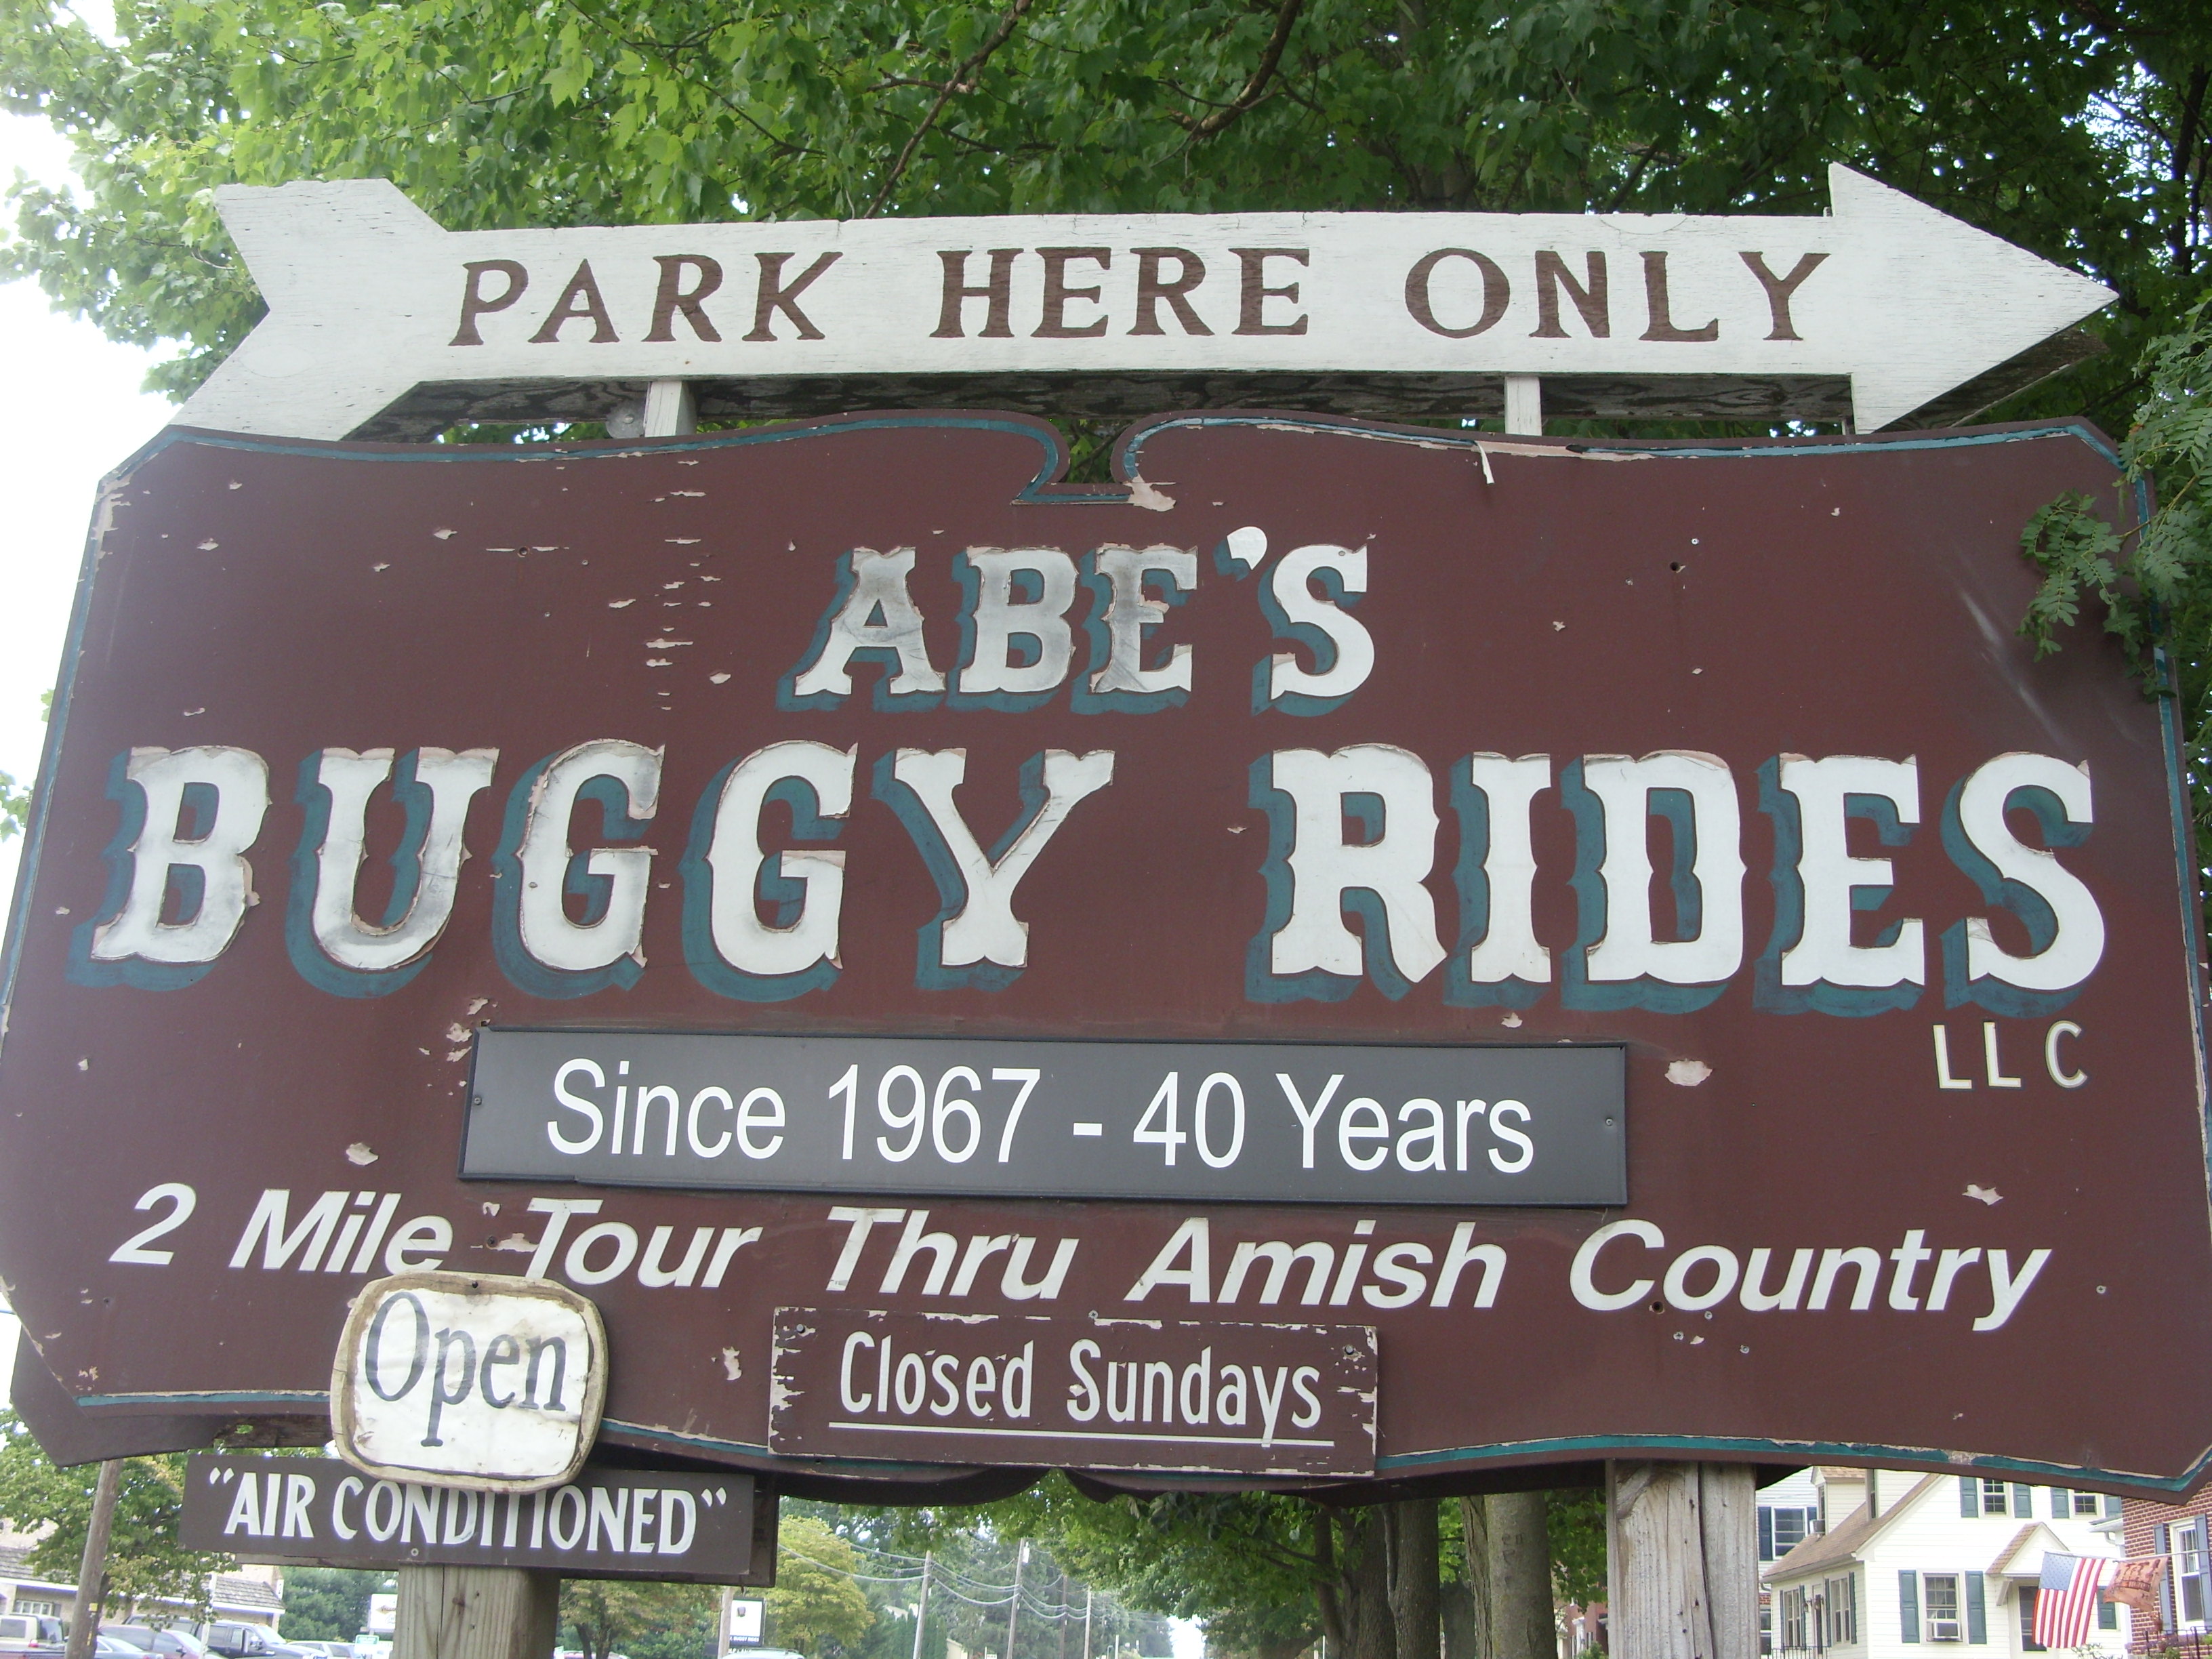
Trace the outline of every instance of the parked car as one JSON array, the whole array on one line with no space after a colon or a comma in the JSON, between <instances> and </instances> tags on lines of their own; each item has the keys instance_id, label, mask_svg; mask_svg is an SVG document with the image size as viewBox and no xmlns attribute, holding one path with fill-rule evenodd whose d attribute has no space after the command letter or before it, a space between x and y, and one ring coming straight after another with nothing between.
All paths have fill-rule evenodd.
<instances>
[{"instance_id":1,"label":"parked car","mask_svg":"<svg viewBox=\"0 0 2212 1659\"><path fill-rule=\"evenodd\" d=\"M115 1637L161 1659L205 1659L208 1650L205 1642L188 1630L159 1629L143 1625L103 1625L101 1633Z\"/></svg>"},{"instance_id":2,"label":"parked car","mask_svg":"<svg viewBox=\"0 0 2212 1659\"><path fill-rule=\"evenodd\" d=\"M94 1632L94 1652L102 1659L148 1659L146 1650L119 1637L112 1632L105 1629Z\"/></svg>"},{"instance_id":3,"label":"parked car","mask_svg":"<svg viewBox=\"0 0 2212 1659\"><path fill-rule=\"evenodd\" d=\"M280 1642L268 1627L255 1624L231 1621L221 1621L201 1626L200 1633L208 1652L227 1659L279 1659ZM299 1655L300 1650L292 1650L293 1655Z\"/></svg>"},{"instance_id":4,"label":"parked car","mask_svg":"<svg viewBox=\"0 0 2212 1659\"><path fill-rule=\"evenodd\" d=\"M66 1643L66 1631L60 1619L50 1616L25 1614L0 1614L0 1655L55 1652L62 1649Z\"/></svg>"}]
</instances>

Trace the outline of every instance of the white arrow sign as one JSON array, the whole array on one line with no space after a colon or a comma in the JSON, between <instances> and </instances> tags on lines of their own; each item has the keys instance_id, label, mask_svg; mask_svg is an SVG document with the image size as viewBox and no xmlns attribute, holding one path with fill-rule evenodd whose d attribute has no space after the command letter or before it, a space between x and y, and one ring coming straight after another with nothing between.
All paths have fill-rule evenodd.
<instances>
[{"instance_id":1,"label":"white arrow sign","mask_svg":"<svg viewBox=\"0 0 2212 1659\"><path fill-rule=\"evenodd\" d=\"M266 434L339 439L421 389L684 380L744 385L880 375L988 386L1012 378L1285 374L1437 377L1604 375L1634 380L1848 378L1858 428L1879 429L2111 302L2112 291L1838 166L1829 217L1392 214L1023 216L447 232L384 179L222 189L217 204L269 306L269 315L178 414L181 423Z\"/></svg>"}]
</instances>

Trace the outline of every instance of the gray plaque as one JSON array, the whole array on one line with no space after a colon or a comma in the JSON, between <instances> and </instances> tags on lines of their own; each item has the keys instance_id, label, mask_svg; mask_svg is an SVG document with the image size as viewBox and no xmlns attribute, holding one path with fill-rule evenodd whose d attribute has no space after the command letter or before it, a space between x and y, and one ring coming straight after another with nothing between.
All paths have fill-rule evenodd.
<instances>
[{"instance_id":1,"label":"gray plaque","mask_svg":"<svg viewBox=\"0 0 2212 1659\"><path fill-rule=\"evenodd\" d=\"M927 1195L1376 1204L1612 1206L1626 1202L1624 1052L1618 1045L1446 1046L1104 1042L484 1030L478 1033L461 1173L467 1177L720 1189Z\"/></svg>"}]
</instances>

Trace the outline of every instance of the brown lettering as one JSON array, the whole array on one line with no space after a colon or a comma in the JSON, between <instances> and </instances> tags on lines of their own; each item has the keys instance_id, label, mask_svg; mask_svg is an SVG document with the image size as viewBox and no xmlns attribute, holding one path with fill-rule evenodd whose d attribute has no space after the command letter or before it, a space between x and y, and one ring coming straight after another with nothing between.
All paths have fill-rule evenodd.
<instances>
[{"instance_id":1,"label":"brown lettering","mask_svg":"<svg viewBox=\"0 0 2212 1659\"><path fill-rule=\"evenodd\" d=\"M651 328L645 339L648 342L672 342L674 317L679 310L701 339L720 343L721 336L703 309L703 301L719 289L724 275L719 262L706 256L678 255L657 257L660 272ZM687 290L682 287L685 268L698 271L697 285Z\"/></svg>"},{"instance_id":2,"label":"brown lettering","mask_svg":"<svg viewBox=\"0 0 2212 1659\"><path fill-rule=\"evenodd\" d=\"M1530 337L1567 338L1560 320L1559 292L1563 288L1574 304L1592 338L1610 337L1607 272L1604 253L1594 250L1587 255L1588 286L1577 285L1558 252L1540 249L1534 257L1539 325Z\"/></svg>"},{"instance_id":3,"label":"brown lettering","mask_svg":"<svg viewBox=\"0 0 2212 1659\"><path fill-rule=\"evenodd\" d=\"M939 255L943 267L944 286L939 323L931 338L963 338L963 307L967 299L980 298L988 301L987 322L977 337L1012 337L1009 319L1012 273L1014 261L1023 250L1017 248L992 249L989 282L982 287L965 286L965 268L969 251L940 250Z\"/></svg>"},{"instance_id":4,"label":"brown lettering","mask_svg":"<svg viewBox=\"0 0 2212 1659\"><path fill-rule=\"evenodd\" d=\"M1476 251L1461 248L1444 248L1427 253L1412 267L1406 282L1405 300L1409 313L1423 327L1448 338L1467 338L1487 331L1504 316L1510 301L1510 284L1505 274L1495 262ZM1441 324L1434 314L1430 289L1432 275L1441 262L1449 258L1464 258L1475 264L1483 283L1483 307L1478 319L1468 326L1455 328Z\"/></svg>"},{"instance_id":5,"label":"brown lettering","mask_svg":"<svg viewBox=\"0 0 2212 1659\"><path fill-rule=\"evenodd\" d=\"M534 343L556 343L561 329L570 320L590 319L595 327L591 343L614 343L618 340L587 260L582 261L531 341Z\"/></svg>"},{"instance_id":6,"label":"brown lettering","mask_svg":"<svg viewBox=\"0 0 2212 1659\"><path fill-rule=\"evenodd\" d=\"M1188 250L1171 247L1145 247L1132 250L1139 260L1136 292L1136 319L1130 335L1160 335L1165 332L1158 318L1158 305L1163 300L1170 307L1186 335L1209 336L1212 332L1198 314L1187 295L1205 279L1206 269L1200 258ZM1172 282L1162 280L1162 262L1170 258L1178 261L1178 273Z\"/></svg>"},{"instance_id":7,"label":"brown lettering","mask_svg":"<svg viewBox=\"0 0 2212 1659\"><path fill-rule=\"evenodd\" d=\"M1041 321L1032 337L1094 337L1105 334L1108 321L1103 316L1079 327L1068 325L1064 313L1070 300L1098 304L1102 290L1097 287L1070 289L1066 284L1066 267L1072 260L1094 261L1103 269L1110 268L1110 251L1103 247L1041 247L1037 250L1045 266Z\"/></svg>"},{"instance_id":8,"label":"brown lettering","mask_svg":"<svg viewBox=\"0 0 2212 1659\"><path fill-rule=\"evenodd\" d=\"M1295 303L1299 300L1300 284L1295 282L1274 289L1265 286L1264 262L1272 258L1289 258L1304 265L1309 263L1308 249L1268 248L1232 248L1242 264L1239 324L1236 332L1241 336L1282 334L1302 335L1307 332L1308 319L1303 314L1287 324L1269 324L1263 321L1264 305L1268 299L1279 298Z\"/></svg>"},{"instance_id":9,"label":"brown lettering","mask_svg":"<svg viewBox=\"0 0 2212 1659\"><path fill-rule=\"evenodd\" d=\"M1717 340L1720 331L1717 318L1696 329L1681 329L1671 321L1666 262L1668 255L1662 251L1645 251L1641 255L1644 265L1650 325L1641 338L1646 341L1704 342Z\"/></svg>"},{"instance_id":10,"label":"brown lettering","mask_svg":"<svg viewBox=\"0 0 2212 1659\"><path fill-rule=\"evenodd\" d=\"M1760 252L1743 252L1739 255L1761 284L1770 305L1772 330L1766 338L1771 341L1798 341L1802 337L1795 331L1790 305L1796 289L1827 257L1826 252L1806 253L1786 276L1777 277L1767 267Z\"/></svg>"},{"instance_id":11,"label":"brown lettering","mask_svg":"<svg viewBox=\"0 0 2212 1659\"><path fill-rule=\"evenodd\" d=\"M450 343L453 345L480 345L483 343L477 326L477 319L482 315L501 311L515 304L529 283L524 265L510 259L466 263L465 269L467 274L457 333ZM487 273L498 272L506 278L506 290L496 298L487 298L483 292L483 281Z\"/></svg>"},{"instance_id":12,"label":"brown lettering","mask_svg":"<svg viewBox=\"0 0 2212 1659\"><path fill-rule=\"evenodd\" d=\"M842 256L835 250L822 254L789 286L780 286L783 264L794 255L788 252L757 253L759 269L754 326L744 337L748 342L770 341L775 337L770 325L778 310L796 328L798 339L820 339L825 337L795 303L795 299Z\"/></svg>"}]
</instances>

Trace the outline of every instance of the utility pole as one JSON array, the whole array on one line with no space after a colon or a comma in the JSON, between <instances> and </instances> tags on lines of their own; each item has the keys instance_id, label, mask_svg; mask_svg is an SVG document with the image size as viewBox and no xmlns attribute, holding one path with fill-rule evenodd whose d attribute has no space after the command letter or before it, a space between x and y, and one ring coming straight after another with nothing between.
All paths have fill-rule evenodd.
<instances>
[{"instance_id":1,"label":"utility pole","mask_svg":"<svg viewBox=\"0 0 2212 1659\"><path fill-rule=\"evenodd\" d=\"M911 1659L921 1659L924 1631L927 1612L930 1577L934 1551L926 1551L920 1596L915 1613L915 1626Z\"/></svg>"},{"instance_id":2,"label":"utility pole","mask_svg":"<svg viewBox=\"0 0 2212 1659\"><path fill-rule=\"evenodd\" d=\"M121 1460L112 1459L102 1462L96 1480L87 1536L81 1559L73 1617L64 1659L87 1659L92 1650L105 1592L106 1565L122 1466Z\"/></svg>"},{"instance_id":3,"label":"utility pole","mask_svg":"<svg viewBox=\"0 0 2212 1659\"><path fill-rule=\"evenodd\" d=\"M1092 1617L1095 1590L1086 1586L1086 1596L1082 1659L1091 1659Z\"/></svg>"},{"instance_id":4,"label":"utility pole","mask_svg":"<svg viewBox=\"0 0 2212 1659\"><path fill-rule=\"evenodd\" d=\"M1019 1544L1012 1592L1009 1605L1009 1613L1006 1659L1016 1659L1016 1648L1023 1583L1023 1571L1029 1556L1029 1542L1025 1540Z\"/></svg>"}]
</instances>

